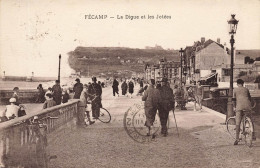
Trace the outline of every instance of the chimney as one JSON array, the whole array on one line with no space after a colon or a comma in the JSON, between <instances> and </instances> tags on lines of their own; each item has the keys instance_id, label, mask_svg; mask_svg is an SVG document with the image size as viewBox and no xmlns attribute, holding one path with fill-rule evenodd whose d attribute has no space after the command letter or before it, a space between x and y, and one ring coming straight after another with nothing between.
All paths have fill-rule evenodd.
<instances>
[{"instance_id":1,"label":"chimney","mask_svg":"<svg viewBox=\"0 0 260 168\"><path fill-rule=\"evenodd\" d=\"M220 44L220 38L217 38L217 43Z\"/></svg>"},{"instance_id":2,"label":"chimney","mask_svg":"<svg viewBox=\"0 0 260 168\"><path fill-rule=\"evenodd\" d=\"M203 45L205 41L205 37L201 37L201 42Z\"/></svg>"}]
</instances>

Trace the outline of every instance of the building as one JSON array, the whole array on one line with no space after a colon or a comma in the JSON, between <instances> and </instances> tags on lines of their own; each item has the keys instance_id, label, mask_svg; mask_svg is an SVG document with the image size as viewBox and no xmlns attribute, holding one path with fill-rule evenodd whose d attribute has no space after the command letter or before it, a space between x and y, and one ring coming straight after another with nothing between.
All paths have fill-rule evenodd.
<instances>
[{"instance_id":1,"label":"building","mask_svg":"<svg viewBox=\"0 0 260 168\"><path fill-rule=\"evenodd\" d=\"M220 38L218 38L216 42L210 39L206 41L203 36L200 41L194 42L193 46L189 46L185 48L184 53L183 72L187 72L187 80L194 81L202 80L206 83L228 82L229 82L230 78L230 59L231 61L230 55L230 51L225 44L223 46L220 42ZM259 57L259 50L239 50L234 52L234 78L237 78L241 72L249 72L253 70L254 65L253 63L255 58Z\"/></svg>"},{"instance_id":2,"label":"building","mask_svg":"<svg viewBox=\"0 0 260 168\"><path fill-rule=\"evenodd\" d=\"M162 78L165 77L171 82L175 82L175 80L179 79L179 72L180 62L168 61L164 58L160 60L158 64L151 65L147 64L145 66L145 79L147 80L154 79L157 81L161 81Z\"/></svg>"}]
</instances>

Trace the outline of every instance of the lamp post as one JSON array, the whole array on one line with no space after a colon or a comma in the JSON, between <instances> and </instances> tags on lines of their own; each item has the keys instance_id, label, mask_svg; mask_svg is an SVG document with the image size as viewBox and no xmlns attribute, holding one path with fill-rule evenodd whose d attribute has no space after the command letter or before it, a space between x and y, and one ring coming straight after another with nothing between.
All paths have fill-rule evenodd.
<instances>
[{"instance_id":1,"label":"lamp post","mask_svg":"<svg viewBox=\"0 0 260 168\"><path fill-rule=\"evenodd\" d=\"M181 67L180 78L181 80L180 81L182 85L182 72L183 74L182 70L183 72L182 62L182 58L184 50L181 48L182 49L178 52L180 52L181 60Z\"/></svg>"},{"instance_id":2,"label":"lamp post","mask_svg":"<svg viewBox=\"0 0 260 168\"><path fill-rule=\"evenodd\" d=\"M59 62L58 75L58 79L60 82L60 67L61 57L61 53L59 56Z\"/></svg>"},{"instance_id":3,"label":"lamp post","mask_svg":"<svg viewBox=\"0 0 260 168\"><path fill-rule=\"evenodd\" d=\"M233 75L234 59L234 45L235 41L234 38L234 34L236 34L237 25L239 21L235 19L235 14L233 14L232 13L231 18L228 22L228 23L230 26L230 30L229 34L231 34L230 45L231 43L231 55L230 72L230 83L229 96L227 106L227 112L226 119L234 115L232 99L233 95Z\"/></svg>"}]
</instances>

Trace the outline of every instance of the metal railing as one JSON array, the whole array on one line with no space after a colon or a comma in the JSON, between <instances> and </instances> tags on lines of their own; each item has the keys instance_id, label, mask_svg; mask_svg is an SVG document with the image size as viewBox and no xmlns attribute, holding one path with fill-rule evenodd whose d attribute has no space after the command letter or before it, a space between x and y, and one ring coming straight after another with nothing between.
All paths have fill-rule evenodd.
<instances>
[{"instance_id":1,"label":"metal railing","mask_svg":"<svg viewBox=\"0 0 260 168\"><path fill-rule=\"evenodd\" d=\"M39 113L35 114L31 114L1 123L0 124L0 168L3 167L47 167L40 164L42 160L46 160L45 149L43 142L47 141L46 134L53 132L56 129L68 122L72 120L78 110L78 104L79 100L71 100L70 102L39 111ZM38 124L32 124L32 122L35 118L36 115L38 120L44 127L43 133Z\"/></svg>"}]
</instances>

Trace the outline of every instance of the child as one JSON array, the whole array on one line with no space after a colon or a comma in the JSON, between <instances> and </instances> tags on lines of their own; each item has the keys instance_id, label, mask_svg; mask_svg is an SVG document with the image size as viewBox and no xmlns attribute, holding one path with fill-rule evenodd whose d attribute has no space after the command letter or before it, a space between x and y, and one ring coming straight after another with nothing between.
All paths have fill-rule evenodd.
<instances>
[{"instance_id":1,"label":"child","mask_svg":"<svg viewBox=\"0 0 260 168\"><path fill-rule=\"evenodd\" d=\"M56 104L56 103L53 99L53 97L51 93L47 93L46 96L46 100L43 105L43 109L44 109L55 106Z\"/></svg>"},{"instance_id":2,"label":"child","mask_svg":"<svg viewBox=\"0 0 260 168\"><path fill-rule=\"evenodd\" d=\"M62 103L67 103L70 98L70 94L69 96L68 91L69 90L65 89L62 91Z\"/></svg>"}]
</instances>

